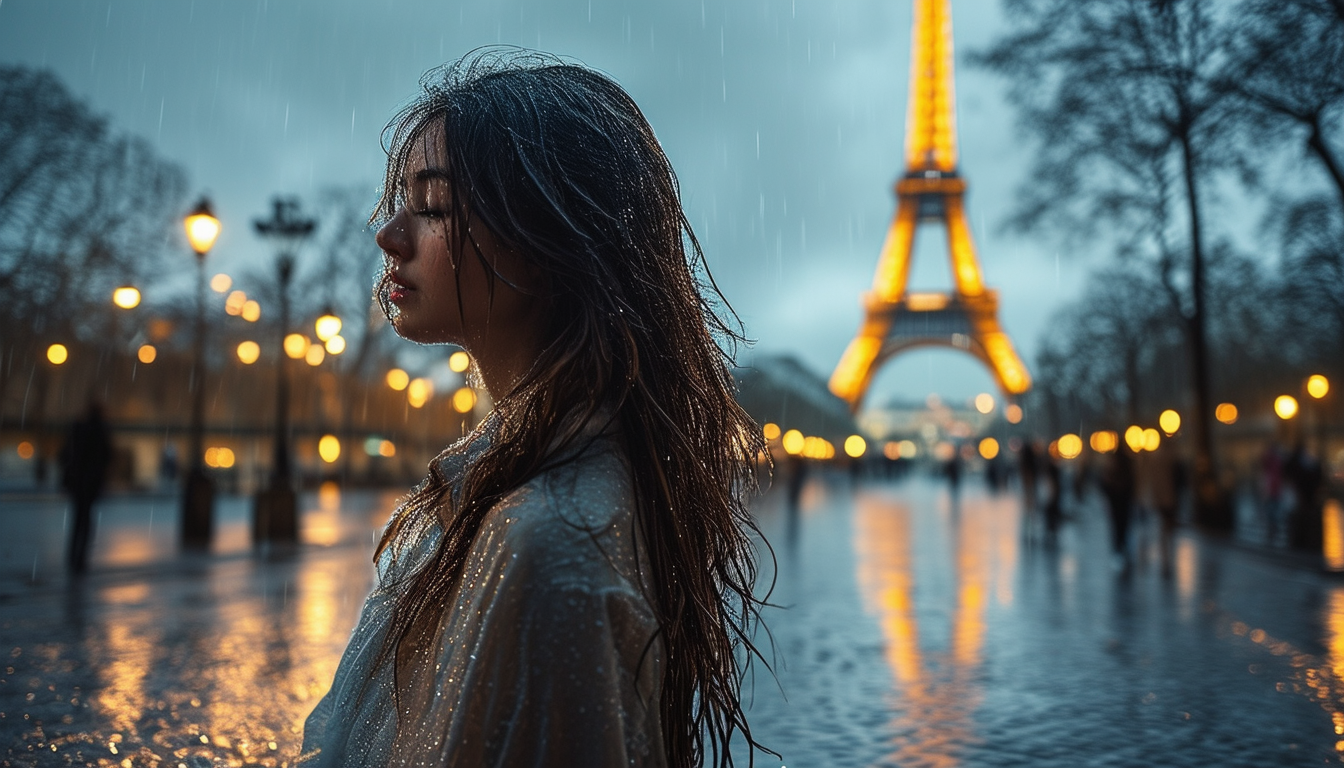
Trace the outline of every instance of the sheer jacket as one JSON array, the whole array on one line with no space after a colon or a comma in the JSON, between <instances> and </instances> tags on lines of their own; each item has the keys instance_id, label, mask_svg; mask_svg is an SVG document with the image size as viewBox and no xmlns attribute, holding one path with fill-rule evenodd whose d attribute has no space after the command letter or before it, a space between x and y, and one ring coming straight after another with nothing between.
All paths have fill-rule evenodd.
<instances>
[{"instance_id":1,"label":"sheer jacket","mask_svg":"<svg viewBox=\"0 0 1344 768\"><path fill-rule=\"evenodd\" d=\"M663 648L641 574L647 562L634 523L634 507L628 466L612 440L599 437L576 458L533 479L497 504L485 517L468 556L464 576L440 622L436 642L416 651L412 664L402 663L400 740L393 693L393 662L375 663L390 622L396 591L437 545L441 532L436 523L395 559L389 547L379 562L379 583L370 594L329 691L305 722L304 766L635 766L659 768L665 764L659 709ZM440 469L454 488L480 445L470 445L441 459Z\"/></svg>"}]
</instances>

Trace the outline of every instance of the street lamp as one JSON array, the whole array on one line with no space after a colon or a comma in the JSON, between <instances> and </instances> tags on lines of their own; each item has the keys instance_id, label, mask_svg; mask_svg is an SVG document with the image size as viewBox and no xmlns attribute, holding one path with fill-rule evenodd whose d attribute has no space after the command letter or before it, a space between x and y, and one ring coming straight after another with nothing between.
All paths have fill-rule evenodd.
<instances>
[{"instance_id":1,"label":"street lamp","mask_svg":"<svg viewBox=\"0 0 1344 768\"><path fill-rule=\"evenodd\" d=\"M1323 374L1313 374L1305 381L1305 389L1313 401L1312 408L1317 434L1317 446L1318 456L1323 466L1327 463L1327 441L1325 411L1323 400L1330 391L1330 382Z\"/></svg>"},{"instance_id":2,"label":"street lamp","mask_svg":"<svg viewBox=\"0 0 1344 768\"><path fill-rule=\"evenodd\" d=\"M206 329L204 316L206 281L204 266L206 256L215 242L221 230L220 222L213 214L208 200L204 197L183 221L189 243L196 257L197 273L197 303L194 330L195 351L191 381L193 395L188 449L189 467L183 490L181 530L181 540L184 547L191 549L209 549L213 529L213 481L206 473L203 461L205 370L204 354Z\"/></svg>"},{"instance_id":3,"label":"street lamp","mask_svg":"<svg viewBox=\"0 0 1344 768\"><path fill-rule=\"evenodd\" d=\"M282 352L277 359L276 417L273 440L273 463L269 487L256 495L254 506L253 543L268 542L297 543L298 533L295 492L293 487L289 427L289 390L287 368L293 345L288 341L290 314L289 290L297 249L315 230L317 220L300 217L298 199L277 198L273 200L272 218L254 220L254 227L259 235L278 244L277 275L280 290L279 337Z\"/></svg>"}]
</instances>

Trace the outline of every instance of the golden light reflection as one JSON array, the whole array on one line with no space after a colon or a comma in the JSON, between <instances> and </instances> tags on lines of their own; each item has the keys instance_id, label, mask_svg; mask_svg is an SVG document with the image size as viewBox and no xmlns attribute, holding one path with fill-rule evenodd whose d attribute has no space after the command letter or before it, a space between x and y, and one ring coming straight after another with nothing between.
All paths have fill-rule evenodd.
<instances>
[{"instance_id":1,"label":"golden light reflection","mask_svg":"<svg viewBox=\"0 0 1344 768\"><path fill-rule=\"evenodd\" d=\"M1162 412L1159 417L1159 425L1164 433L1170 436L1174 434L1179 430L1181 423L1181 419L1178 413L1170 408Z\"/></svg>"},{"instance_id":2,"label":"golden light reflection","mask_svg":"<svg viewBox=\"0 0 1344 768\"><path fill-rule=\"evenodd\" d=\"M768 422L763 425L762 431L764 439L768 441L772 441L778 439L781 434L781 428L776 423Z\"/></svg>"},{"instance_id":3,"label":"golden light reflection","mask_svg":"<svg viewBox=\"0 0 1344 768\"><path fill-rule=\"evenodd\" d=\"M799 430L791 429L782 434L782 446L788 455L797 455L802 452L805 442L805 438Z\"/></svg>"},{"instance_id":4,"label":"golden light reflection","mask_svg":"<svg viewBox=\"0 0 1344 768\"><path fill-rule=\"evenodd\" d=\"M62 365L68 360L69 354L66 346L59 343L53 343L47 349L46 356L48 361L54 365Z\"/></svg>"},{"instance_id":5,"label":"golden light reflection","mask_svg":"<svg viewBox=\"0 0 1344 768\"><path fill-rule=\"evenodd\" d=\"M850 435L845 441L843 446L846 455L852 458L860 458L867 452L867 442L861 435Z\"/></svg>"},{"instance_id":6,"label":"golden light reflection","mask_svg":"<svg viewBox=\"0 0 1344 768\"><path fill-rule=\"evenodd\" d=\"M979 452L982 457L987 460L991 460L998 456L1000 449L998 441L992 437L986 437L981 440L978 447Z\"/></svg>"},{"instance_id":7,"label":"golden light reflection","mask_svg":"<svg viewBox=\"0 0 1344 768\"><path fill-rule=\"evenodd\" d=\"M449 356L448 365L451 371L459 373L465 372L470 366L471 360L469 354L461 349Z\"/></svg>"},{"instance_id":8,"label":"golden light reflection","mask_svg":"<svg viewBox=\"0 0 1344 768\"><path fill-rule=\"evenodd\" d=\"M1323 511L1323 554L1327 568L1333 571L1339 571L1344 570L1344 511L1338 499L1328 499L1325 503Z\"/></svg>"},{"instance_id":9,"label":"golden light reflection","mask_svg":"<svg viewBox=\"0 0 1344 768\"><path fill-rule=\"evenodd\" d=\"M147 364L153 363L157 357L157 350L152 344L142 344L137 351L137 358L140 363Z\"/></svg>"},{"instance_id":10,"label":"golden light reflection","mask_svg":"<svg viewBox=\"0 0 1344 768\"><path fill-rule=\"evenodd\" d=\"M1330 388L1328 379L1324 376L1319 374L1314 374L1309 377L1306 383L1306 388L1308 393L1312 398L1319 399L1324 398L1328 393Z\"/></svg>"},{"instance_id":11,"label":"golden light reflection","mask_svg":"<svg viewBox=\"0 0 1344 768\"><path fill-rule=\"evenodd\" d=\"M1220 422L1224 424L1235 424L1238 418L1238 409L1234 404L1225 402L1218 405L1215 410L1215 418Z\"/></svg>"},{"instance_id":12,"label":"golden light reflection","mask_svg":"<svg viewBox=\"0 0 1344 768\"><path fill-rule=\"evenodd\" d=\"M1115 450L1119 444L1119 438L1116 432L1107 430L1092 432L1089 440L1089 444L1093 451L1100 453L1109 453Z\"/></svg>"},{"instance_id":13,"label":"golden light reflection","mask_svg":"<svg viewBox=\"0 0 1344 768\"><path fill-rule=\"evenodd\" d=\"M406 371L398 368L392 368L386 375L386 383L392 390L399 391L405 390L409 383L410 378Z\"/></svg>"},{"instance_id":14,"label":"golden light reflection","mask_svg":"<svg viewBox=\"0 0 1344 768\"><path fill-rule=\"evenodd\" d=\"M1069 433L1060 437L1057 443L1057 449L1060 457L1067 460L1076 458L1081 454L1083 447L1083 441L1077 434Z\"/></svg>"},{"instance_id":15,"label":"golden light reflection","mask_svg":"<svg viewBox=\"0 0 1344 768\"><path fill-rule=\"evenodd\" d=\"M1024 414L1021 406L1014 404L1010 404L1005 409L1005 419L1012 424L1017 424L1021 422Z\"/></svg>"},{"instance_id":16,"label":"golden light reflection","mask_svg":"<svg viewBox=\"0 0 1344 768\"><path fill-rule=\"evenodd\" d=\"M1293 418L1297 414L1299 407L1296 398L1285 394L1277 397L1274 402L1274 410L1277 416L1283 420L1288 420Z\"/></svg>"},{"instance_id":17,"label":"golden light reflection","mask_svg":"<svg viewBox=\"0 0 1344 768\"><path fill-rule=\"evenodd\" d=\"M134 308L140 304L141 300L141 294L139 290L132 286L123 286L115 289L112 296L113 303L119 308L128 309Z\"/></svg>"}]
</instances>

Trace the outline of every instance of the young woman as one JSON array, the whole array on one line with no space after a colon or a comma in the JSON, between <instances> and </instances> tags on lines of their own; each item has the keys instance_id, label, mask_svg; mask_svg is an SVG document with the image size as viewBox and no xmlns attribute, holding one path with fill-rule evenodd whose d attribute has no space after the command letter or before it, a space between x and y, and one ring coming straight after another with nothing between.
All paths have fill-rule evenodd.
<instances>
[{"instance_id":1,"label":"young woman","mask_svg":"<svg viewBox=\"0 0 1344 768\"><path fill-rule=\"evenodd\" d=\"M485 52L425 75L422 94L387 128L388 161L377 240L387 259L377 297L399 334L416 342L460 344L470 352L496 407L474 432L433 460L426 478L393 514L375 558L380 575L327 694L306 722L304 756L312 766L688 766L729 763L729 738L752 742L738 694L758 605L751 591L757 570L746 497L755 490L755 461L763 447L759 429L734 400L728 345L741 338L716 313L717 293L680 203L675 175L639 108L604 74L539 54Z\"/></svg>"}]
</instances>

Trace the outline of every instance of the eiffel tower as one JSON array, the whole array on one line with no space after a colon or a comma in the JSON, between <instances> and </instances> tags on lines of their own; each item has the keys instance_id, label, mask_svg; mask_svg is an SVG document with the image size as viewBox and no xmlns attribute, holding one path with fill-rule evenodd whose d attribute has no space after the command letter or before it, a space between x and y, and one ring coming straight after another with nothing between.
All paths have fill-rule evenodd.
<instances>
[{"instance_id":1,"label":"eiffel tower","mask_svg":"<svg viewBox=\"0 0 1344 768\"><path fill-rule=\"evenodd\" d=\"M865 319L839 361L829 383L830 390L857 411L879 367L894 356L919 346L946 346L970 352L988 367L1003 393L1010 398L1030 389L1031 377L998 323L998 292L985 287L964 207L965 181L958 173L957 160L950 0L915 0L910 87L906 131L906 171L894 187L899 202L880 254L872 290L863 296ZM946 230L954 284L952 293L909 293L907 285L916 229L923 223L941 224Z\"/></svg>"}]
</instances>

